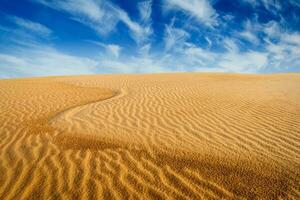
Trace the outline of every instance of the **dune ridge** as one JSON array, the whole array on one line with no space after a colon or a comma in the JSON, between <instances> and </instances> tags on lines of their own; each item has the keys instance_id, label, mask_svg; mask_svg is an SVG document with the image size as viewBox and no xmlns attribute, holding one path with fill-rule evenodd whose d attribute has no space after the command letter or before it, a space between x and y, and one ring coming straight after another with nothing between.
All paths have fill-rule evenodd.
<instances>
[{"instance_id":1,"label":"dune ridge","mask_svg":"<svg viewBox=\"0 0 300 200\"><path fill-rule=\"evenodd\" d=\"M256 75L212 74L188 74L119 75L103 75L68 77L58 77L6 80L0 80L0 199L300 199L300 90L297 86L300 82L300 74Z\"/></svg>"}]
</instances>

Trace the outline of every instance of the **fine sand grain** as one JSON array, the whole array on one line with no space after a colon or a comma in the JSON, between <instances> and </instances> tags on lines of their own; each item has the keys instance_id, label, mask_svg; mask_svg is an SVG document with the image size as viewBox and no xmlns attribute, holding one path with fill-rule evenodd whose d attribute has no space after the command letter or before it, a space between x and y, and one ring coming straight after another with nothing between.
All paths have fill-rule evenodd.
<instances>
[{"instance_id":1,"label":"fine sand grain","mask_svg":"<svg viewBox=\"0 0 300 200\"><path fill-rule=\"evenodd\" d=\"M21 199L300 199L300 74L249 75L188 73L184 74L123 75L104 75L0 80L0 199L10 200Z\"/></svg>"}]
</instances>

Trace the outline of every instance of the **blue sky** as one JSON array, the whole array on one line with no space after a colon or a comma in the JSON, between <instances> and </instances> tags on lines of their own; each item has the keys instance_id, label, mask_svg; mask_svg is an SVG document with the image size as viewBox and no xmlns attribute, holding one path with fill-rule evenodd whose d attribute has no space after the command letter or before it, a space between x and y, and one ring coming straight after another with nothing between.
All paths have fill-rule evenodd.
<instances>
[{"instance_id":1,"label":"blue sky","mask_svg":"<svg viewBox=\"0 0 300 200\"><path fill-rule=\"evenodd\" d=\"M255 73L300 72L300 0L151 0L33 0L0 0L0 78L104 73L148 73L171 72L222 72Z\"/></svg>"}]
</instances>

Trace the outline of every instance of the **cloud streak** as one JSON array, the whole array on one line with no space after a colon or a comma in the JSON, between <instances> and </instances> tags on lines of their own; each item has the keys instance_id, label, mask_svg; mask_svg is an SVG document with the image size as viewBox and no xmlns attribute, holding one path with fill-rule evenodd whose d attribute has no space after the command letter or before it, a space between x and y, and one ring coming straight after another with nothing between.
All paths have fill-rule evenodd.
<instances>
[{"instance_id":1,"label":"cloud streak","mask_svg":"<svg viewBox=\"0 0 300 200\"><path fill-rule=\"evenodd\" d=\"M20 77L33 76L45 76L64 75L87 74L91 74L95 73L95 67L97 66L97 62L92 59L69 55L65 53L59 51L53 48L48 47L38 45L40 46L32 46L29 48L18 48L18 50L12 54L0 54L0 59L1 71L6 74L6 78Z\"/></svg>"},{"instance_id":2,"label":"cloud streak","mask_svg":"<svg viewBox=\"0 0 300 200\"><path fill-rule=\"evenodd\" d=\"M168 10L175 10L183 12L190 16L194 17L195 19L204 24L208 26L215 26L217 23L217 17L218 15L214 8L209 0L184 0L186 1L178 0L164 0Z\"/></svg>"},{"instance_id":3,"label":"cloud streak","mask_svg":"<svg viewBox=\"0 0 300 200\"><path fill-rule=\"evenodd\" d=\"M118 6L109 1L103 0L53 0L49 1L43 0L34 0L34 1L51 8L60 11L67 13L71 16L72 19L77 21L93 29L102 36L106 35L115 30L117 24L121 22L129 28L132 38L138 43L144 42L152 33L150 15L151 17L151 9L152 1L146 1L139 4L139 8L141 15L141 23L135 21L131 19L127 12L122 9Z\"/></svg>"},{"instance_id":4,"label":"cloud streak","mask_svg":"<svg viewBox=\"0 0 300 200\"><path fill-rule=\"evenodd\" d=\"M47 27L39 23L28 20L15 16L7 16L10 21L11 21L21 28L25 29L32 32L40 35L43 36L47 37L51 35L52 31Z\"/></svg>"}]
</instances>

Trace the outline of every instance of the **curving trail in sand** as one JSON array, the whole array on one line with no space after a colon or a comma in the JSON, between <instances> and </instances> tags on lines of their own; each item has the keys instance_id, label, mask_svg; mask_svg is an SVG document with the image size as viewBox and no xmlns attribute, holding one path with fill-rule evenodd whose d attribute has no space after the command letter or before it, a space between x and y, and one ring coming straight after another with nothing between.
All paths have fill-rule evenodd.
<instances>
[{"instance_id":1,"label":"curving trail in sand","mask_svg":"<svg viewBox=\"0 0 300 200\"><path fill-rule=\"evenodd\" d=\"M0 80L0 199L300 199L300 97L300 74L259 75L208 74L160 74L155 75L106 75Z\"/></svg>"}]
</instances>

